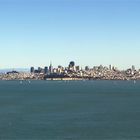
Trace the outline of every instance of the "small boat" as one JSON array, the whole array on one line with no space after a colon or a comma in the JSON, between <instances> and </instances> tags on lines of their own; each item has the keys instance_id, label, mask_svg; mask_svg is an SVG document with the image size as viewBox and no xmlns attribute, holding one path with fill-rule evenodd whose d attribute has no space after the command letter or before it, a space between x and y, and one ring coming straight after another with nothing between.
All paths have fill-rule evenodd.
<instances>
[{"instance_id":1,"label":"small boat","mask_svg":"<svg viewBox=\"0 0 140 140\"><path fill-rule=\"evenodd\" d=\"M136 80L134 80L134 84L136 84Z\"/></svg>"}]
</instances>

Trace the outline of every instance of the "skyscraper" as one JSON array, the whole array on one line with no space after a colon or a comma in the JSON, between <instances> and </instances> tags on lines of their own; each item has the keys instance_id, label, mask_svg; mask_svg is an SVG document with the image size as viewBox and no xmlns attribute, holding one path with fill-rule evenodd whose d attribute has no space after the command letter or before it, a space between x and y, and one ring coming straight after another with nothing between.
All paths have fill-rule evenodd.
<instances>
[{"instance_id":1,"label":"skyscraper","mask_svg":"<svg viewBox=\"0 0 140 140\"><path fill-rule=\"evenodd\" d=\"M30 72L33 73L34 73L34 69L35 71L34 67L31 67Z\"/></svg>"},{"instance_id":2,"label":"skyscraper","mask_svg":"<svg viewBox=\"0 0 140 140\"><path fill-rule=\"evenodd\" d=\"M48 74L49 69L48 69L47 65L44 69L44 74Z\"/></svg>"},{"instance_id":3,"label":"skyscraper","mask_svg":"<svg viewBox=\"0 0 140 140\"><path fill-rule=\"evenodd\" d=\"M85 66L85 71L89 71L89 67L87 66Z\"/></svg>"},{"instance_id":4,"label":"skyscraper","mask_svg":"<svg viewBox=\"0 0 140 140\"><path fill-rule=\"evenodd\" d=\"M135 67L136 66L132 65L132 71L135 71Z\"/></svg>"},{"instance_id":5,"label":"skyscraper","mask_svg":"<svg viewBox=\"0 0 140 140\"><path fill-rule=\"evenodd\" d=\"M74 71L75 67L75 63L76 62L72 61L69 63L69 70L70 70Z\"/></svg>"},{"instance_id":6,"label":"skyscraper","mask_svg":"<svg viewBox=\"0 0 140 140\"><path fill-rule=\"evenodd\" d=\"M49 68L49 73L53 73L53 67L51 62Z\"/></svg>"},{"instance_id":7,"label":"skyscraper","mask_svg":"<svg viewBox=\"0 0 140 140\"><path fill-rule=\"evenodd\" d=\"M75 66L75 62L73 61L72 60L69 64L69 68L71 68Z\"/></svg>"},{"instance_id":8,"label":"skyscraper","mask_svg":"<svg viewBox=\"0 0 140 140\"><path fill-rule=\"evenodd\" d=\"M110 64L109 66L109 70L112 70L112 66Z\"/></svg>"}]
</instances>

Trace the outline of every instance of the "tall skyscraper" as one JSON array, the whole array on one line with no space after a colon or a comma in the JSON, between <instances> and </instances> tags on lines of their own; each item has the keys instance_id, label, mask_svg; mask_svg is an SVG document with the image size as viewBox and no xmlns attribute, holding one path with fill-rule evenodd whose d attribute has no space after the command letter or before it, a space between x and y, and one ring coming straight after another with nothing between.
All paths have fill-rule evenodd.
<instances>
[{"instance_id":1,"label":"tall skyscraper","mask_svg":"<svg viewBox=\"0 0 140 140\"><path fill-rule=\"evenodd\" d=\"M31 67L30 72L33 73L34 73L35 70L34 67Z\"/></svg>"},{"instance_id":2,"label":"tall skyscraper","mask_svg":"<svg viewBox=\"0 0 140 140\"><path fill-rule=\"evenodd\" d=\"M49 68L49 73L53 73L53 67L51 62Z\"/></svg>"},{"instance_id":3,"label":"tall skyscraper","mask_svg":"<svg viewBox=\"0 0 140 140\"><path fill-rule=\"evenodd\" d=\"M110 64L109 66L109 70L112 70L112 66Z\"/></svg>"},{"instance_id":4,"label":"tall skyscraper","mask_svg":"<svg viewBox=\"0 0 140 140\"><path fill-rule=\"evenodd\" d=\"M132 65L132 71L135 71L135 67L136 66Z\"/></svg>"},{"instance_id":5,"label":"tall skyscraper","mask_svg":"<svg viewBox=\"0 0 140 140\"><path fill-rule=\"evenodd\" d=\"M69 68L71 68L75 66L75 62L73 61L72 60L69 64Z\"/></svg>"},{"instance_id":6,"label":"tall skyscraper","mask_svg":"<svg viewBox=\"0 0 140 140\"><path fill-rule=\"evenodd\" d=\"M44 74L48 74L49 69L48 69L47 65L44 69Z\"/></svg>"},{"instance_id":7,"label":"tall skyscraper","mask_svg":"<svg viewBox=\"0 0 140 140\"><path fill-rule=\"evenodd\" d=\"M85 71L89 71L89 67L87 66L85 66Z\"/></svg>"},{"instance_id":8,"label":"tall skyscraper","mask_svg":"<svg viewBox=\"0 0 140 140\"><path fill-rule=\"evenodd\" d=\"M75 62L73 61L72 60L69 64L69 70L70 70L74 71L75 69Z\"/></svg>"},{"instance_id":9,"label":"tall skyscraper","mask_svg":"<svg viewBox=\"0 0 140 140\"><path fill-rule=\"evenodd\" d=\"M42 69L41 67L38 67L38 73L41 73Z\"/></svg>"}]
</instances>

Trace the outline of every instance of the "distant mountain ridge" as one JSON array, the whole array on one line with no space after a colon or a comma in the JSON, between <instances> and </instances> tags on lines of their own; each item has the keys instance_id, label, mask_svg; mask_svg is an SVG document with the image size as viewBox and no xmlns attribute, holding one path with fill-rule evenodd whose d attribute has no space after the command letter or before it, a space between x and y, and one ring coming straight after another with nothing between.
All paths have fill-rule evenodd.
<instances>
[{"instance_id":1,"label":"distant mountain ridge","mask_svg":"<svg viewBox=\"0 0 140 140\"><path fill-rule=\"evenodd\" d=\"M13 71L24 72L29 72L29 68L2 68L4 69L0 69L0 73L4 73L7 72L12 71L15 70Z\"/></svg>"}]
</instances>

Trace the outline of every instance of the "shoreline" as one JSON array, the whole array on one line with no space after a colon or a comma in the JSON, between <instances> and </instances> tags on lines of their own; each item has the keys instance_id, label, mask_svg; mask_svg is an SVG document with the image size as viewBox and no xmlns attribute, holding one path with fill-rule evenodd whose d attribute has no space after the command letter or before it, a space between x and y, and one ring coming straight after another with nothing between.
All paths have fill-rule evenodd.
<instances>
[{"instance_id":1,"label":"shoreline","mask_svg":"<svg viewBox=\"0 0 140 140\"><path fill-rule=\"evenodd\" d=\"M49 78L45 79L0 79L0 81L29 81L27 82L34 81L140 81L140 79L91 79L77 78Z\"/></svg>"},{"instance_id":2,"label":"shoreline","mask_svg":"<svg viewBox=\"0 0 140 140\"><path fill-rule=\"evenodd\" d=\"M28 80L28 81L31 80L39 80L56 81L78 81L99 80L116 80L127 81L131 80L135 81L136 80L140 80L140 73L138 74L129 75L121 73L120 75L120 73L116 73L112 74L108 73L105 74L103 73L99 75L100 74L92 75L85 75L81 76L73 74L74 75L69 74L65 75L60 75L56 74L48 75L41 73L42 74L30 73L9 73L5 74L0 74L0 80Z\"/></svg>"}]
</instances>

